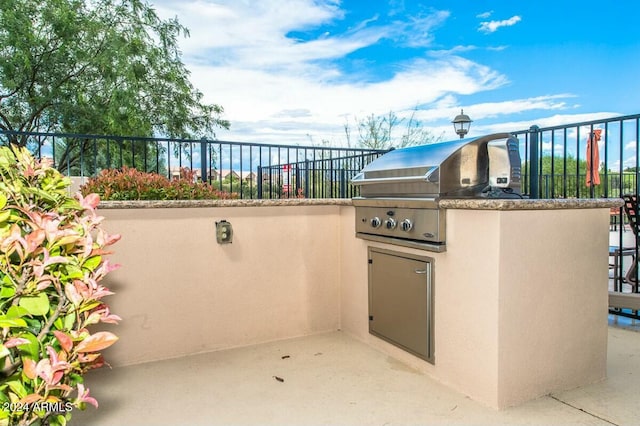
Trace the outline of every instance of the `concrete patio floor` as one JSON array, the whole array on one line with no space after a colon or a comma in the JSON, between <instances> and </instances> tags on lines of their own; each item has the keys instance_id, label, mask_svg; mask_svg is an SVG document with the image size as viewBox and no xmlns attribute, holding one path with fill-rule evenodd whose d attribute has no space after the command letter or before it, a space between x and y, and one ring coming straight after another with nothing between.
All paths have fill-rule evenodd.
<instances>
[{"instance_id":1,"label":"concrete patio floor","mask_svg":"<svg viewBox=\"0 0 640 426\"><path fill-rule=\"evenodd\" d=\"M580 388L554 394L500 411L485 407L341 332L335 332L157 362L92 372L85 379L100 404L99 410L89 406L85 412L75 412L71 424L94 426L119 425L458 425L640 425L640 322L610 315L607 376L605 381Z\"/></svg>"}]
</instances>

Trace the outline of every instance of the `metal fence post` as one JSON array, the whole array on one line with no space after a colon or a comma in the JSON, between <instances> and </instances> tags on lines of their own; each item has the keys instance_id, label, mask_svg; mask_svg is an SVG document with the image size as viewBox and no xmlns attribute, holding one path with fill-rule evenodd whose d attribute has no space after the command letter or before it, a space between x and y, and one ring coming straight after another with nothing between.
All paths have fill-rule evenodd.
<instances>
[{"instance_id":1,"label":"metal fence post","mask_svg":"<svg viewBox=\"0 0 640 426\"><path fill-rule=\"evenodd\" d=\"M304 194L305 198L309 198L309 184L310 176L309 165L309 161L305 159L305 167L304 190Z\"/></svg>"},{"instance_id":2,"label":"metal fence post","mask_svg":"<svg viewBox=\"0 0 640 426\"><path fill-rule=\"evenodd\" d=\"M529 130L530 134L530 154L529 158L530 176L530 192L529 197L532 199L539 199L539 127L536 125L532 125Z\"/></svg>"},{"instance_id":3,"label":"metal fence post","mask_svg":"<svg viewBox=\"0 0 640 426\"><path fill-rule=\"evenodd\" d=\"M257 198L262 200L263 196L263 171L261 166L257 166L257 178L256 176L257 182L256 181L257 187Z\"/></svg>"},{"instance_id":4,"label":"metal fence post","mask_svg":"<svg viewBox=\"0 0 640 426\"><path fill-rule=\"evenodd\" d=\"M294 197L298 197L300 194L300 190L302 189L301 182L301 173L299 165L299 163L295 163L295 171L294 175L295 179L295 192Z\"/></svg>"},{"instance_id":5,"label":"metal fence post","mask_svg":"<svg viewBox=\"0 0 640 426\"><path fill-rule=\"evenodd\" d=\"M207 141L206 137L202 137L200 145L201 165L201 179L204 183L208 182L208 173L207 146Z\"/></svg>"}]
</instances>

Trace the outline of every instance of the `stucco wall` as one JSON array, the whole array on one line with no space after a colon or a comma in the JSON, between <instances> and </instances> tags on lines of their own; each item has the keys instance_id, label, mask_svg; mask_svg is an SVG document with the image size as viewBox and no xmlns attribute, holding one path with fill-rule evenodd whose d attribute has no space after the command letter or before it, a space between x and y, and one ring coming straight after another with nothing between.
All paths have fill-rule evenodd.
<instances>
[{"instance_id":1,"label":"stucco wall","mask_svg":"<svg viewBox=\"0 0 640 426\"><path fill-rule=\"evenodd\" d=\"M503 231L500 238L499 345L499 383L498 406L509 405L558 390L573 388L604 379L606 374L608 294L608 227L609 213L606 209L573 210L502 212L500 220Z\"/></svg>"},{"instance_id":2,"label":"stucco wall","mask_svg":"<svg viewBox=\"0 0 640 426\"><path fill-rule=\"evenodd\" d=\"M122 239L114 247L113 261L124 266L110 274L104 282L117 294L108 299L113 312L123 316L123 321L112 329L120 336L119 342L104 353L109 363L116 366L169 358L339 329L339 206L275 206L273 207L145 209L98 210L105 219L105 227L112 232L122 234ZM233 243L222 245L216 243L215 222L224 219L232 223L234 233Z\"/></svg>"},{"instance_id":3,"label":"stucco wall","mask_svg":"<svg viewBox=\"0 0 640 426\"><path fill-rule=\"evenodd\" d=\"M606 365L608 208L540 210L492 210L446 209L447 251L439 254L355 238L355 209L350 205L246 205L239 207L159 208L120 208L99 210L109 231L123 234L112 258L124 268L110 274L105 284L117 293L109 301L114 312L124 317L120 325L112 327L121 339L104 353L109 363L117 366L170 358L334 330L342 330L486 405L500 409L555 391L579 386L604 378ZM368 285L367 248L371 246L430 256L434 259L435 364L430 364L368 333ZM234 225L234 243L219 246L215 239L215 222L224 219Z\"/></svg>"},{"instance_id":4,"label":"stucco wall","mask_svg":"<svg viewBox=\"0 0 640 426\"><path fill-rule=\"evenodd\" d=\"M374 242L355 240L346 232L342 235L343 261L341 268L342 283L341 318L344 331L475 399L495 408L504 408L553 391L572 388L602 379L605 375L607 327L607 275L608 209L594 209L515 211L447 210L447 252L428 254L435 259L434 293L435 297L435 365L429 364L369 334L367 309L367 246L381 247L407 253L422 253L418 250ZM344 228L354 221L354 211L344 208L341 220Z\"/></svg>"}]
</instances>

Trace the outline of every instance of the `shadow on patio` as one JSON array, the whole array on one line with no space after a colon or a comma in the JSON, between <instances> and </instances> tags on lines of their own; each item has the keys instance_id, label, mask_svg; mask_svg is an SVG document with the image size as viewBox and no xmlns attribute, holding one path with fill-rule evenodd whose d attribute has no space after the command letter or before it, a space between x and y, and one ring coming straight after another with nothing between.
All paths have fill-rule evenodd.
<instances>
[{"instance_id":1,"label":"shadow on patio","mask_svg":"<svg viewBox=\"0 0 640 426\"><path fill-rule=\"evenodd\" d=\"M90 426L125 425L388 425L428 424L487 425L626 425L637 424L640 414L637 398L640 388L637 372L640 368L640 327L636 321L610 316L607 380L592 385L539 398L519 406L499 411L486 407L341 332L327 333L259 345L94 372L87 377L87 382L100 403L100 408L75 413L72 423Z\"/></svg>"}]
</instances>

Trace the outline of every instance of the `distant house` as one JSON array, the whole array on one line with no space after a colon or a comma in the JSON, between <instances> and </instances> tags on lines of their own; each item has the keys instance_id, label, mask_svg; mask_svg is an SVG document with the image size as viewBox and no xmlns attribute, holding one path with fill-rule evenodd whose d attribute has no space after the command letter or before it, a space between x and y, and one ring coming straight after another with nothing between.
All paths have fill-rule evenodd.
<instances>
[{"instance_id":1,"label":"distant house","mask_svg":"<svg viewBox=\"0 0 640 426\"><path fill-rule=\"evenodd\" d=\"M212 169L208 171L208 177L210 181L223 181L228 179L241 180L247 183L255 183L257 178L256 173L252 171L239 171L224 169L220 170ZM176 166L170 168L170 173L171 179L176 179L180 177L180 167ZM193 169L196 179L201 179L201 170L198 168ZM187 168L183 167L182 169L190 170ZM263 175L263 177L269 175Z\"/></svg>"},{"instance_id":2,"label":"distant house","mask_svg":"<svg viewBox=\"0 0 640 426\"><path fill-rule=\"evenodd\" d=\"M231 178L244 181L248 183L255 182L256 178L256 174L252 171L243 171L227 170L224 169L220 170L210 170L210 176L212 180L227 180Z\"/></svg>"},{"instance_id":3,"label":"distant house","mask_svg":"<svg viewBox=\"0 0 640 426\"><path fill-rule=\"evenodd\" d=\"M194 173L194 179L197 179L196 180L201 178L201 173L200 169L196 168L192 170L190 168L186 167L185 167L174 166L170 167L170 179L177 179L181 177L181 169L183 169L187 171L190 171Z\"/></svg>"}]
</instances>

